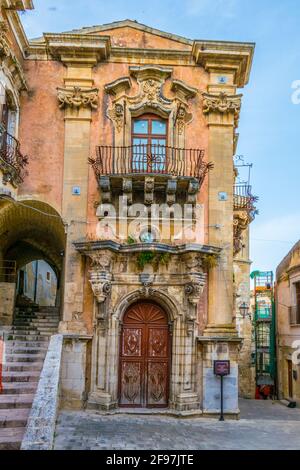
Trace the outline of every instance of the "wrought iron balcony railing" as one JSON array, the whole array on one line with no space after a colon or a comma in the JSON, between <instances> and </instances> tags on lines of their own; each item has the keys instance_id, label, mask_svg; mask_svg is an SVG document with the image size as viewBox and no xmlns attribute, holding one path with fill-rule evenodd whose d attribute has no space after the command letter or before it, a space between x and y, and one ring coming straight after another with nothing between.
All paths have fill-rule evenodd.
<instances>
[{"instance_id":1,"label":"wrought iron balcony railing","mask_svg":"<svg viewBox=\"0 0 300 470\"><path fill-rule=\"evenodd\" d=\"M210 167L212 169L212 164L204 162L204 151L197 149L187 149L158 145L148 145L142 144L125 147L101 146L97 146L97 158L88 160L94 169L95 173L98 178L103 175L112 176L120 176L140 174L172 176L194 178L198 179L201 185Z\"/></svg>"},{"instance_id":2,"label":"wrought iron balcony railing","mask_svg":"<svg viewBox=\"0 0 300 470\"><path fill-rule=\"evenodd\" d=\"M20 144L18 140L10 134L0 125L0 167L3 172L4 176L4 181L9 182L16 185L20 184L23 180L27 172L26 172L25 168L28 163L28 157L23 155L20 150Z\"/></svg>"},{"instance_id":3,"label":"wrought iron balcony railing","mask_svg":"<svg viewBox=\"0 0 300 470\"><path fill-rule=\"evenodd\" d=\"M255 204L258 200L258 198L257 197L252 195L252 187L249 185L241 184L243 185L238 184L234 186L234 210L245 210L254 217L257 212L256 209Z\"/></svg>"}]
</instances>

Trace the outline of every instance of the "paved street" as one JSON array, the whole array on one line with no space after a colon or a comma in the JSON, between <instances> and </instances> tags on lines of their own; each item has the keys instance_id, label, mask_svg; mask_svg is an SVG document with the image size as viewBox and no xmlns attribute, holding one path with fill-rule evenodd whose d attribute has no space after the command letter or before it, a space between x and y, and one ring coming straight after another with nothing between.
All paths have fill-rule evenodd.
<instances>
[{"instance_id":1,"label":"paved street","mask_svg":"<svg viewBox=\"0 0 300 470\"><path fill-rule=\"evenodd\" d=\"M241 420L221 423L215 419L200 418L194 419L180 419L164 416L148 416L118 415L105 416L90 412L76 412L64 411L60 413L56 432L55 449L130 450L219 450L224 449L228 450L277 449L300 449L300 409L289 409L278 403L268 401L240 400Z\"/></svg>"}]
</instances>

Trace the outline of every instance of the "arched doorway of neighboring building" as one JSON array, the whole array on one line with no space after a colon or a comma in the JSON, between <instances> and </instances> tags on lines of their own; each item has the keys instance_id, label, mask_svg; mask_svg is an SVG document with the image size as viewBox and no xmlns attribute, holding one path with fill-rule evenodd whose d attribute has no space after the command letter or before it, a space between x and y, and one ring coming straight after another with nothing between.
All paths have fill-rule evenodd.
<instances>
[{"instance_id":1,"label":"arched doorway of neighboring building","mask_svg":"<svg viewBox=\"0 0 300 470\"><path fill-rule=\"evenodd\" d=\"M158 305L153 302L142 301L131 306L126 312L123 319L120 349L119 394L119 406L124 407L149 408L166 408L168 405L169 393L169 383L171 351L171 346L168 317L165 311Z\"/></svg>"},{"instance_id":2,"label":"arched doorway of neighboring building","mask_svg":"<svg viewBox=\"0 0 300 470\"><path fill-rule=\"evenodd\" d=\"M29 300L42 307L54 307L57 303L57 295L58 279L55 270L52 266L42 259L40 259L26 264L18 270L17 281L17 297L25 297Z\"/></svg>"}]
</instances>

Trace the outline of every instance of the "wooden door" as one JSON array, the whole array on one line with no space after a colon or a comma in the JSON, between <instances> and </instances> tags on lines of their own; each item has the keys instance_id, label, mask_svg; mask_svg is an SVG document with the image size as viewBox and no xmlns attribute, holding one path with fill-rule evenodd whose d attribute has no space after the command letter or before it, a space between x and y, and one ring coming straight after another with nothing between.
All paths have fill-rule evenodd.
<instances>
[{"instance_id":1,"label":"wooden door","mask_svg":"<svg viewBox=\"0 0 300 470\"><path fill-rule=\"evenodd\" d=\"M292 361L288 360L288 388L289 398L293 398L293 368Z\"/></svg>"},{"instance_id":2,"label":"wooden door","mask_svg":"<svg viewBox=\"0 0 300 470\"><path fill-rule=\"evenodd\" d=\"M131 306L126 313L124 319L121 337L119 387L120 406L127 407L138 407L159 408L168 406L169 368L170 358L170 342L168 321L166 313L157 305L149 302L142 302Z\"/></svg>"}]
</instances>

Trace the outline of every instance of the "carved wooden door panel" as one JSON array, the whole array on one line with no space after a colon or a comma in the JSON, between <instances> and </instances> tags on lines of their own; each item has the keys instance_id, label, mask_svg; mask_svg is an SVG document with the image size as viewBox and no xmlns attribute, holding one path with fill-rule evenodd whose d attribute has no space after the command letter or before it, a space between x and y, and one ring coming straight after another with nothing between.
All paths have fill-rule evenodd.
<instances>
[{"instance_id":1,"label":"carved wooden door panel","mask_svg":"<svg viewBox=\"0 0 300 470\"><path fill-rule=\"evenodd\" d=\"M168 403L169 368L170 356L170 347L168 321L166 313L159 307L153 303L142 302L131 307L125 314L121 338L120 353L120 369L119 386L120 406L131 407L166 407Z\"/></svg>"}]
</instances>

